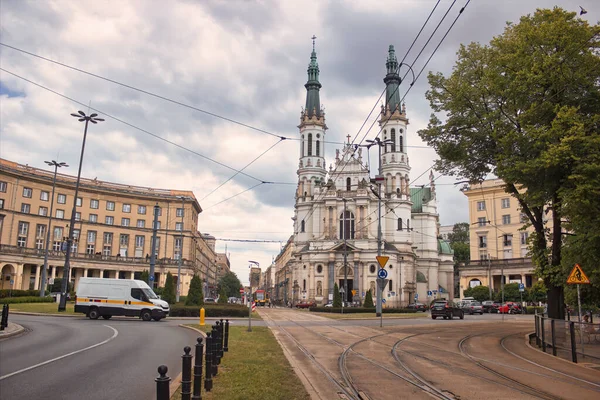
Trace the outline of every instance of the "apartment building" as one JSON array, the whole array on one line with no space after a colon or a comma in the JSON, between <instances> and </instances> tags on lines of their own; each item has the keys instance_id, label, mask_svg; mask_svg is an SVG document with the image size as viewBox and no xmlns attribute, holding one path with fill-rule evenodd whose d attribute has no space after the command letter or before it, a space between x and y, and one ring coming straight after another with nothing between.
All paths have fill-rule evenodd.
<instances>
[{"instance_id":1,"label":"apartment building","mask_svg":"<svg viewBox=\"0 0 600 400\"><path fill-rule=\"evenodd\" d=\"M461 298L463 290L473 286L481 285L490 286L496 291L499 287L503 275L505 283L524 283L526 287L530 287L537 280L533 273L533 266L529 257L528 242L529 237L534 230L532 227L523 228L529 219L522 213L516 198L505 192L503 180L499 179L484 180L481 184L465 185L461 190L468 198L470 233L470 263L460 269L460 278Z\"/></svg>"},{"instance_id":2,"label":"apartment building","mask_svg":"<svg viewBox=\"0 0 600 400\"><path fill-rule=\"evenodd\" d=\"M54 279L62 279L69 226L74 200L76 208L70 279L76 286L80 277L99 277L129 279L139 277L144 270L149 270L153 230L153 211L158 206L156 249L155 286L164 286L167 272L172 272L177 282L178 263L181 258L181 294L186 295L193 274L199 274L204 281L216 283L216 262L218 258L214 243L208 243L197 230L199 214L202 210L193 192L132 186L81 177L78 197L74 198L76 177L60 173L56 175L55 193L52 199L53 172L0 159L0 289L36 289L40 287L47 232L51 230L48 250L48 282L52 283Z\"/></svg>"}]
</instances>

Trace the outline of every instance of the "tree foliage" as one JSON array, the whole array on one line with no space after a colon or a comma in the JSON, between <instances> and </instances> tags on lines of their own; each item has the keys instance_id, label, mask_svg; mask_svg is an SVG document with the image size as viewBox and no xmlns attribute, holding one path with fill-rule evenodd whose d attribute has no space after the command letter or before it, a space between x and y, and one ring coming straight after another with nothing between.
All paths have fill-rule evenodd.
<instances>
[{"instance_id":1,"label":"tree foliage","mask_svg":"<svg viewBox=\"0 0 600 400\"><path fill-rule=\"evenodd\" d=\"M583 165L593 158L590 154L590 144L596 141L600 125L598 110L600 106L600 60L599 56L600 26L592 26L572 13L555 8L551 10L537 10L534 14L522 17L518 24L509 23L503 34L494 38L488 46L475 43L460 47L456 64L451 75L445 78L441 73L429 75L430 88L426 95L434 112L447 115L445 123L433 114L427 128L418 132L422 139L435 148L440 158L436 168L443 173L460 175L476 184L492 173L504 181L506 191L517 198L520 207L535 231L531 243L531 252L537 275L543 278L548 290L548 315L555 318L564 317L563 294L565 271L561 263L563 216L571 198L566 196L582 181L577 177L591 170ZM552 229L548 230L545 219L552 219Z\"/></svg>"},{"instance_id":2,"label":"tree foliage","mask_svg":"<svg viewBox=\"0 0 600 400\"><path fill-rule=\"evenodd\" d=\"M166 301L170 304L175 304L176 302L176 296L175 285L173 277L171 273L167 271L167 274L164 288L162 294L162 299Z\"/></svg>"},{"instance_id":3,"label":"tree foliage","mask_svg":"<svg viewBox=\"0 0 600 400\"><path fill-rule=\"evenodd\" d=\"M224 286L221 286L217 303L225 304L228 303L228 297ZM238 292L239 294L239 289Z\"/></svg>"},{"instance_id":4,"label":"tree foliage","mask_svg":"<svg viewBox=\"0 0 600 400\"><path fill-rule=\"evenodd\" d=\"M334 291L333 296L334 294L333 301L333 307L341 307L342 305L342 298L337 283L335 283L334 286Z\"/></svg>"},{"instance_id":5,"label":"tree foliage","mask_svg":"<svg viewBox=\"0 0 600 400\"><path fill-rule=\"evenodd\" d=\"M363 306L365 308L375 308L375 306L373 301L373 297L371 291L371 289L369 289L366 294Z\"/></svg>"},{"instance_id":6,"label":"tree foliage","mask_svg":"<svg viewBox=\"0 0 600 400\"><path fill-rule=\"evenodd\" d=\"M509 283L504 285L504 301L507 302L507 301L516 302L520 301L521 297L521 293L519 290L519 283ZM495 294L495 301L502 301L502 291L498 290ZM527 299L524 295L522 299Z\"/></svg>"},{"instance_id":7,"label":"tree foliage","mask_svg":"<svg viewBox=\"0 0 600 400\"><path fill-rule=\"evenodd\" d=\"M144 281L145 282L151 287L152 287L149 280L149 271L144 269L140 275L140 280Z\"/></svg>"},{"instance_id":8,"label":"tree foliage","mask_svg":"<svg viewBox=\"0 0 600 400\"><path fill-rule=\"evenodd\" d=\"M198 306L204 305L204 296L203 292L202 281L198 275L194 275L191 280L189 290L186 298L185 305L189 306L193 305Z\"/></svg>"},{"instance_id":9,"label":"tree foliage","mask_svg":"<svg viewBox=\"0 0 600 400\"><path fill-rule=\"evenodd\" d=\"M487 286L480 285L476 286L467 288L469 289L464 290L464 296L467 297L472 297L476 300L480 302L488 300L493 300L491 299L490 298L489 291L489 287Z\"/></svg>"},{"instance_id":10,"label":"tree foliage","mask_svg":"<svg viewBox=\"0 0 600 400\"><path fill-rule=\"evenodd\" d=\"M237 276L234 272L229 271L220 278L219 282L220 294L224 290L226 298L233 297L241 297L239 289L243 287L240 281Z\"/></svg>"},{"instance_id":11,"label":"tree foliage","mask_svg":"<svg viewBox=\"0 0 600 400\"><path fill-rule=\"evenodd\" d=\"M526 289L526 295L523 297L528 301L530 301L535 303L540 302L545 302L547 299L547 290L543 282L544 281L536 281L532 287Z\"/></svg>"}]
</instances>

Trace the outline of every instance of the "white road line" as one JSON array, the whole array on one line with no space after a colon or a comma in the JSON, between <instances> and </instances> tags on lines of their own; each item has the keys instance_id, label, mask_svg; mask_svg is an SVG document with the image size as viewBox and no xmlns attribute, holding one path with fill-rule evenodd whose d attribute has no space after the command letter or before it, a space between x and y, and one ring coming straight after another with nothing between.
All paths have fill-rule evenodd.
<instances>
[{"instance_id":1,"label":"white road line","mask_svg":"<svg viewBox=\"0 0 600 400\"><path fill-rule=\"evenodd\" d=\"M91 349L102 345L107 343L117 337L118 333L116 329L112 327L107 325L103 325L113 330L114 334L109 338L103 341L82 349L74 351L52 359L45 361L23 369L14 372L0 377L0 381L10 377L42 366L62 359L71 356Z\"/></svg>"}]
</instances>

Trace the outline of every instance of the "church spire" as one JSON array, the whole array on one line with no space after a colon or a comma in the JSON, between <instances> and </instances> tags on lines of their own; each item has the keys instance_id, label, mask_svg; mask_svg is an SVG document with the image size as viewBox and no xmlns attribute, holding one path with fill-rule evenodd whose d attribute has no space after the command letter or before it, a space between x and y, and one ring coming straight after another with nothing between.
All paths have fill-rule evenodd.
<instances>
[{"instance_id":1,"label":"church spire","mask_svg":"<svg viewBox=\"0 0 600 400\"><path fill-rule=\"evenodd\" d=\"M319 81L319 70L315 48L315 42L316 36L313 35L312 39L313 41L313 49L311 55L311 60L309 64L307 72L308 74L308 80L305 86L307 90L305 113L309 118L315 115L320 118L321 114L320 105L319 91L322 86Z\"/></svg>"},{"instance_id":2,"label":"church spire","mask_svg":"<svg viewBox=\"0 0 600 400\"><path fill-rule=\"evenodd\" d=\"M397 108L400 112L401 110L399 87L401 80L398 74L398 62L395 54L394 45L389 45L388 57L386 62L387 74L384 79L384 83L387 85L386 90L386 107L392 114Z\"/></svg>"}]
</instances>

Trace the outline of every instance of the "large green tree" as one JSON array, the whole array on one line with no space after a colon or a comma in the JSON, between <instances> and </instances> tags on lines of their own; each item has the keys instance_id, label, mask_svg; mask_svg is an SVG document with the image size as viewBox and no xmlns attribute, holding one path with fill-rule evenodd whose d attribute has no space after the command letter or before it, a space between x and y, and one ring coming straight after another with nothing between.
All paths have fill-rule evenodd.
<instances>
[{"instance_id":1,"label":"large green tree","mask_svg":"<svg viewBox=\"0 0 600 400\"><path fill-rule=\"evenodd\" d=\"M240 290L243 287L241 283L236 274L230 271L225 274L220 278L219 283L220 290L224 289L226 296L226 298L231 297L241 297Z\"/></svg>"},{"instance_id":2,"label":"large green tree","mask_svg":"<svg viewBox=\"0 0 600 400\"><path fill-rule=\"evenodd\" d=\"M341 307L342 305L342 297L339 290L337 283L334 284L333 299L333 307Z\"/></svg>"},{"instance_id":3,"label":"large green tree","mask_svg":"<svg viewBox=\"0 0 600 400\"><path fill-rule=\"evenodd\" d=\"M480 302L488 300L492 300L494 299L490 299L489 289L487 286L479 285L477 286L471 288L469 288L464 291L464 296L467 297L472 297L476 300Z\"/></svg>"},{"instance_id":4,"label":"large green tree","mask_svg":"<svg viewBox=\"0 0 600 400\"><path fill-rule=\"evenodd\" d=\"M460 289L459 268L460 264L465 264L470 260L469 223L463 222L461 223L456 223L453 227L453 231L448 234L448 240L454 253L453 257L454 259L454 293L458 294Z\"/></svg>"},{"instance_id":5,"label":"large green tree","mask_svg":"<svg viewBox=\"0 0 600 400\"><path fill-rule=\"evenodd\" d=\"M458 59L450 76L439 73L429 75L430 89L426 95L434 112L444 117L445 123L433 113L427 128L418 132L421 138L435 148L440 158L436 167L443 173L458 175L474 183L480 182L491 173L505 181L505 190L516 198L522 211L535 231L531 241L531 252L537 275L542 277L548 291L548 313L550 317L563 318L565 267L561 265L563 240L563 207L567 206L569 194L578 183L574 177L583 168L581 159L571 153L573 146L584 155L599 130L598 111L600 107L600 60L598 56L600 29L598 25L591 26L574 13L555 8L542 10L521 18L518 24L509 23L503 34L496 37L487 45L474 43L458 48Z\"/></svg>"},{"instance_id":6,"label":"large green tree","mask_svg":"<svg viewBox=\"0 0 600 400\"><path fill-rule=\"evenodd\" d=\"M172 274L169 272L167 272L164 289L163 288L162 295L162 299L166 301L170 304L175 304L176 302L176 293L174 280Z\"/></svg>"},{"instance_id":7,"label":"large green tree","mask_svg":"<svg viewBox=\"0 0 600 400\"><path fill-rule=\"evenodd\" d=\"M188 306L193 306L191 305L199 306L204 305L204 297L203 292L202 281L198 275L194 275L191 280L189 290L186 298L185 305Z\"/></svg>"}]
</instances>

